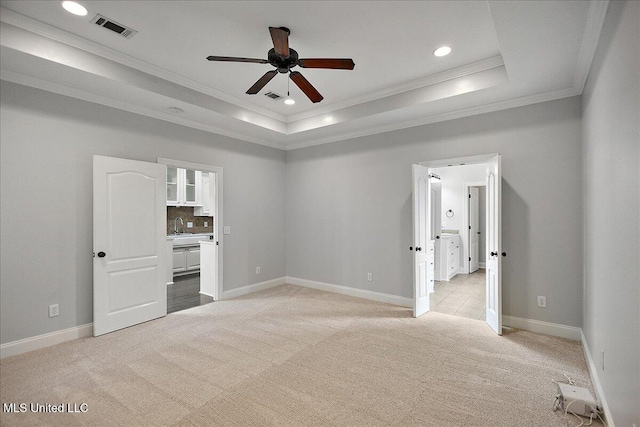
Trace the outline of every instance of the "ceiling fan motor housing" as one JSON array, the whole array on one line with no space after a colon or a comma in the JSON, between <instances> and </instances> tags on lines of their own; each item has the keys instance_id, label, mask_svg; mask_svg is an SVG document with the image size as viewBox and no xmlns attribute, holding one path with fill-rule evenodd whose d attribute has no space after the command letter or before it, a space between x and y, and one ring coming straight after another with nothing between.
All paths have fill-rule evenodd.
<instances>
[{"instance_id":1,"label":"ceiling fan motor housing","mask_svg":"<svg viewBox=\"0 0 640 427\"><path fill-rule=\"evenodd\" d=\"M294 49L290 48L289 51L290 53L288 57L283 57L276 53L274 48L271 48L268 53L268 62L273 66L281 73L288 73L291 68L296 66L299 58L298 53Z\"/></svg>"}]
</instances>

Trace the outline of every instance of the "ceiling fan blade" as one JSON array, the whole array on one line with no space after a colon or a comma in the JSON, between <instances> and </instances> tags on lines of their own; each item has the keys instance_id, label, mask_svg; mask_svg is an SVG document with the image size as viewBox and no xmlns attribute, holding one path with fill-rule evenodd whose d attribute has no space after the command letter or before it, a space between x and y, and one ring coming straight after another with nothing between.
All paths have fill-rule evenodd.
<instances>
[{"instance_id":1,"label":"ceiling fan blade","mask_svg":"<svg viewBox=\"0 0 640 427\"><path fill-rule=\"evenodd\" d=\"M290 74L290 77L294 82L307 96L314 104L323 100L323 97L311 84L302 74L296 71L292 71Z\"/></svg>"},{"instance_id":2,"label":"ceiling fan blade","mask_svg":"<svg viewBox=\"0 0 640 427\"><path fill-rule=\"evenodd\" d=\"M273 71L269 71L262 76L251 88L247 90L246 94L257 94L275 75L279 72L276 70L271 70Z\"/></svg>"},{"instance_id":3,"label":"ceiling fan blade","mask_svg":"<svg viewBox=\"0 0 640 427\"><path fill-rule=\"evenodd\" d=\"M290 56L289 46L288 42L288 38L290 31L286 28L282 27L278 28L274 27L269 27L269 29L273 43L275 52L279 55L286 58Z\"/></svg>"},{"instance_id":4,"label":"ceiling fan blade","mask_svg":"<svg viewBox=\"0 0 640 427\"><path fill-rule=\"evenodd\" d=\"M243 62L254 63L267 64L268 62L267 60L263 59L246 58L236 57L214 56L208 56L206 59L210 61L214 61L235 62Z\"/></svg>"},{"instance_id":5,"label":"ceiling fan blade","mask_svg":"<svg viewBox=\"0 0 640 427\"><path fill-rule=\"evenodd\" d=\"M303 68L314 68L333 69L337 69L354 70L355 65L352 59L348 58L341 59L337 58L306 58L304 59L299 59L297 65Z\"/></svg>"}]
</instances>

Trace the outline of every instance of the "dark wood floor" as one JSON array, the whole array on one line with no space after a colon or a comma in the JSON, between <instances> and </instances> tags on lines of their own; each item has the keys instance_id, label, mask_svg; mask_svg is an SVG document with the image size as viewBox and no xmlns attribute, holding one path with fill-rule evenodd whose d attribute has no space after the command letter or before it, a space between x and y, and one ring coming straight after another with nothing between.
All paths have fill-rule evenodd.
<instances>
[{"instance_id":1,"label":"dark wood floor","mask_svg":"<svg viewBox=\"0 0 640 427\"><path fill-rule=\"evenodd\" d=\"M206 304L213 302L213 298L199 293L200 287L200 275L198 273L184 276L174 277L174 284L167 286L167 314L178 311Z\"/></svg>"}]
</instances>

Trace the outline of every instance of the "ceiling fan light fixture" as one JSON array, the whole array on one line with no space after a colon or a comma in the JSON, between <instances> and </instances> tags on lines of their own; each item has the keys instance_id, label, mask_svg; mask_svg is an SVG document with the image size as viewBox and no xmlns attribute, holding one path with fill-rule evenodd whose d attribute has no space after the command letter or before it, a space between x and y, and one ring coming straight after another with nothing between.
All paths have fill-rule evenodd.
<instances>
[{"instance_id":1,"label":"ceiling fan light fixture","mask_svg":"<svg viewBox=\"0 0 640 427\"><path fill-rule=\"evenodd\" d=\"M78 16L86 16L88 13L87 9L82 5L74 1L66 0L61 2L61 6L68 12Z\"/></svg>"},{"instance_id":2,"label":"ceiling fan light fixture","mask_svg":"<svg viewBox=\"0 0 640 427\"><path fill-rule=\"evenodd\" d=\"M433 54L438 57L442 57L448 55L451 51L452 49L448 46L441 46L434 51Z\"/></svg>"},{"instance_id":3,"label":"ceiling fan light fixture","mask_svg":"<svg viewBox=\"0 0 640 427\"><path fill-rule=\"evenodd\" d=\"M290 98L286 98L284 101L285 104L288 105L293 105L297 102L294 99Z\"/></svg>"}]
</instances>

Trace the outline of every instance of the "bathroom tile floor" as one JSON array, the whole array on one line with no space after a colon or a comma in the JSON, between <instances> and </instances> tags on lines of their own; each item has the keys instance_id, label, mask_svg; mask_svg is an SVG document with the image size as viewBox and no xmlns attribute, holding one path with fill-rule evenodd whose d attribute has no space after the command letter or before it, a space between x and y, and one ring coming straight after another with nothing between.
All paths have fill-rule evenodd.
<instances>
[{"instance_id":1,"label":"bathroom tile floor","mask_svg":"<svg viewBox=\"0 0 640 427\"><path fill-rule=\"evenodd\" d=\"M471 274L459 274L455 276L449 281L436 281L434 285L434 291L430 296L430 309L435 312L479 320L485 320L485 269L480 269Z\"/></svg>"}]
</instances>

